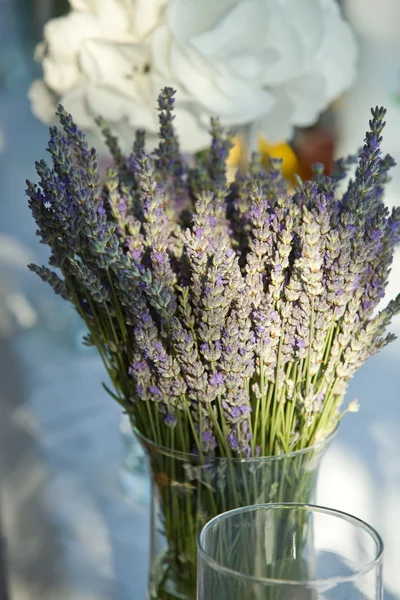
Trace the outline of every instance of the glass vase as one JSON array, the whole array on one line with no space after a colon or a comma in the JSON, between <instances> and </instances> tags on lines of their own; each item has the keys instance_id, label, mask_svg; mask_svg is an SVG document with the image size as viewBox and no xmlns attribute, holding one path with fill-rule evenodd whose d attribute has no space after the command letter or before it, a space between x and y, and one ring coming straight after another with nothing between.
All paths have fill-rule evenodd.
<instances>
[{"instance_id":1,"label":"glass vase","mask_svg":"<svg viewBox=\"0 0 400 600\"><path fill-rule=\"evenodd\" d=\"M149 505L151 496L151 489L147 458L142 446L133 432L131 422L128 416L125 413L120 420L120 430L123 446L123 460L120 471L120 485L126 499L133 504L146 506Z\"/></svg>"},{"instance_id":2,"label":"glass vase","mask_svg":"<svg viewBox=\"0 0 400 600\"><path fill-rule=\"evenodd\" d=\"M383 545L380 537L370 526L356 518L341 512L310 505L283 503L251 506L230 511L211 520L203 529L198 539L198 583L197 600L383 600L382 577Z\"/></svg>"},{"instance_id":3,"label":"glass vase","mask_svg":"<svg viewBox=\"0 0 400 600\"><path fill-rule=\"evenodd\" d=\"M252 504L287 501L301 503L312 503L315 495L317 475L322 457L334 434L316 445L306 449L278 456L245 459L231 458L202 458L198 455L175 452L160 446L144 438L137 432L138 437L148 456L152 483L149 600L194 600L196 596L197 552L196 544L199 532L208 521L223 512Z\"/></svg>"}]
</instances>

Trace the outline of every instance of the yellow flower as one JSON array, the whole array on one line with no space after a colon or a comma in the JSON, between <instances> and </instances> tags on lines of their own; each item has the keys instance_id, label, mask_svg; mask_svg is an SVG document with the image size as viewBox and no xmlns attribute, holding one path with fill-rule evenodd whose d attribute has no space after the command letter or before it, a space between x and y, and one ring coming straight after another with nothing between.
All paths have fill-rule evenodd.
<instances>
[{"instance_id":1,"label":"yellow flower","mask_svg":"<svg viewBox=\"0 0 400 600\"><path fill-rule=\"evenodd\" d=\"M300 174L300 166L296 155L290 145L284 142L271 144L264 135L259 134L258 139L258 151L262 156L262 164L267 167L269 158L283 158L283 164L282 169L284 177L294 183L294 174ZM230 152L227 161L227 168L228 180L232 180L237 169L242 169L246 167L248 160L248 154L247 145L244 136L239 135L234 138L234 145Z\"/></svg>"}]
</instances>

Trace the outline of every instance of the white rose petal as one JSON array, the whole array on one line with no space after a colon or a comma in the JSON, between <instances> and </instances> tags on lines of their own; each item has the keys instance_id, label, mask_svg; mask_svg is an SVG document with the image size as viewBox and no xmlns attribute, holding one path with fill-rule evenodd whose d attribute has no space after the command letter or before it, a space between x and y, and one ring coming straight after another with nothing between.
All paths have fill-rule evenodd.
<instances>
[{"instance_id":1,"label":"white rose petal","mask_svg":"<svg viewBox=\"0 0 400 600\"><path fill-rule=\"evenodd\" d=\"M96 115L100 115L106 120L112 123L115 119L115 115L119 115L117 121L121 118L126 118L131 126L136 129L143 128L155 132L157 129L157 121L155 115L155 111L151 104L146 104L139 100L135 101L133 98L122 95L111 86L90 86L86 93L86 103L90 113ZM131 136L133 142L133 134L131 129Z\"/></svg>"},{"instance_id":2,"label":"white rose petal","mask_svg":"<svg viewBox=\"0 0 400 600\"><path fill-rule=\"evenodd\" d=\"M135 85L134 80L137 75L144 70L146 64L149 60L149 53L148 49L145 45L121 43L112 43L108 41L98 40L87 40L82 45L82 49L80 53L80 66L82 71L86 77L96 83L103 82L109 84L114 81L122 85L123 90L127 84L134 94Z\"/></svg>"},{"instance_id":3,"label":"white rose petal","mask_svg":"<svg viewBox=\"0 0 400 600\"><path fill-rule=\"evenodd\" d=\"M248 122L258 118L273 105L271 95L263 89L254 90L254 86L245 81L226 72L222 73L215 72L210 75L207 71L207 64L201 57L194 55L188 56L180 46L176 45L171 48L171 70L175 73L179 73L179 82L191 95L196 97L197 101L214 115L219 115L226 124L239 124Z\"/></svg>"},{"instance_id":4,"label":"white rose petal","mask_svg":"<svg viewBox=\"0 0 400 600\"><path fill-rule=\"evenodd\" d=\"M357 49L353 42L353 34L349 26L342 21L339 14L333 15L325 12L325 35L322 43L315 57L318 70L323 73L326 81L326 92L329 99L334 99L350 86L356 75ZM338 45L338 39L342 40Z\"/></svg>"},{"instance_id":5,"label":"white rose petal","mask_svg":"<svg viewBox=\"0 0 400 600\"><path fill-rule=\"evenodd\" d=\"M167 23L173 37L181 42L188 42L190 38L212 28L215 23L226 16L232 8L238 4L238 0L201 0L201 7L198 0L170 0L168 4L167 14L166 12Z\"/></svg>"},{"instance_id":6,"label":"white rose petal","mask_svg":"<svg viewBox=\"0 0 400 600\"><path fill-rule=\"evenodd\" d=\"M43 59L46 55L47 48L47 44L43 41L38 44L37 45L34 51L34 57L35 61L39 62L43 60Z\"/></svg>"},{"instance_id":7,"label":"white rose petal","mask_svg":"<svg viewBox=\"0 0 400 600\"><path fill-rule=\"evenodd\" d=\"M274 50L264 49L256 51L239 51L231 56L226 62L229 68L234 75L248 80L257 80L263 75L265 62L273 63L279 58Z\"/></svg>"},{"instance_id":8,"label":"white rose petal","mask_svg":"<svg viewBox=\"0 0 400 600\"><path fill-rule=\"evenodd\" d=\"M280 85L289 81L294 77L298 76L304 69L306 59L303 40L291 26L287 15L280 6L275 3L271 8L269 25L266 34L266 44L270 52L274 51L276 56L275 60L267 62L264 67L264 71L260 79L260 84L266 87L271 87L275 85Z\"/></svg>"},{"instance_id":9,"label":"white rose petal","mask_svg":"<svg viewBox=\"0 0 400 600\"><path fill-rule=\"evenodd\" d=\"M60 98L61 103L67 111L74 115L74 118L80 125L84 129L90 130L96 127L95 118L98 115L94 115L89 109L87 101L87 91L85 88L84 84L72 89Z\"/></svg>"},{"instance_id":10,"label":"white rose petal","mask_svg":"<svg viewBox=\"0 0 400 600\"><path fill-rule=\"evenodd\" d=\"M274 97L275 105L273 109L259 121L257 128L266 134L270 142L279 142L292 138L294 128L291 121L291 117L293 112L293 104L288 95L286 89L283 87L274 89Z\"/></svg>"},{"instance_id":11,"label":"white rose petal","mask_svg":"<svg viewBox=\"0 0 400 600\"><path fill-rule=\"evenodd\" d=\"M175 123L178 136L180 140L184 138L186 152L191 153L195 152L200 148L205 147L209 144L210 136L208 132L201 123L201 120L195 117L192 112L181 107L177 107L176 112L176 119Z\"/></svg>"},{"instance_id":12,"label":"white rose petal","mask_svg":"<svg viewBox=\"0 0 400 600\"><path fill-rule=\"evenodd\" d=\"M107 37L113 37L123 33L131 31L131 20L129 17L129 3L119 0L95 0L92 10L97 18L104 32Z\"/></svg>"},{"instance_id":13,"label":"white rose petal","mask_svg":"<svg viewBox=\"0 0 400 600\"><path fill-rule=\"evenodd\" d=\"M292 103L293 109L291 119L294 124L302 126L310 126L315 120L315 116L328 104L329 98L326 91L326 80L320 73L311 73L292 79L286 86L287 93Z\"/></svg>"},{"instance_id":14,"label":"white rose petal","mask_svg":"<svg viewBox=\"0 0 400 600\"><path fill-rule=\"evenodd\" d=\"M74 58L78 52L83 41L88 38L97 37L100 31L99 24L93 15L87 13L75 12L71 12L70 14L50 21L45 25L44 32L44 37L48 47L47 51L50 55L54 55L60 61L65 60L69 62L73 62Z\"/></svg>"},{"instance_id":15,"label":"white rose petal","mask_svg":"<svg viewBox=\"0 0 400 600\"><path fill-rule=\"evenodd\" d=\"M190 38L192 45L204 55L216 59L229 57L233 52L238 54L237 49L241 52L247 53L264 47L266 40L266 33L270 16L270 11L268 5L264 4L260 11L260 3L256 0L251 0L245 3L238 4L227 13L226 18L217 21L214 26L207 30Z\"/></svg>"},{"instance_id":16,"label":"white rose petal","mask_svg":"<svg viewBox=\"0 0 400 600\"><path fill-rule=\"evenodd\" d=\"M31 103L32 112L38 119L47 123L52 122L55 118L56 105L57 105L54 94L49 89L43 80L36 79L31 85L28 92L28 97Z\"/></svg>"},{"instance_id":17,"label":"white rose petal","mask_svg":"<svg viewBox=\"0 0 400 600\"><path fill-rule=\"evenodd\" d=\"M323 8L324 2L315 2L315 0L301 0L301 10L299 10L299 4L298 0L286 0L283 2L286 17L289 21L296 32L298 37L301 41L303 48L307 51L307 56L311 57L318 49L324 38L324 25L325 27ZM327 6L330 11L337 9L336 4L328 0Z\"/></svg>"},{"instance_id":18,"label":"white rose petal","mask_svg":"<svg viewBox=\"0 0 400 600\"><path fill-rule=\"evenodd\" d=\"M139 39L145 38L152 30L156 28L160 21L160 14L164 7L167 0L136 0L132 8L132 27Z\"/></svg>"},{"instance_id":19,"label":"white rose petal","mask_svg":"<svg viewBox=\"0 0 400 600\"><path fill-rule=\"evenodd\" d=\"M57 94L61 95L68 92L72 88L76 86L81 78L81 74L77 62L61 62L51 57L46 56L42 62L44 76L44 80L51 90L52 89Z\"/></svg>"},{"instance_id":20,"label":"white rose petal","mask_svg":"<svg viewBox=\"0 0 400 600\"><path fill-rule=\"evenodd\" d=\"M82 11L86 11L91 10L96 0L69 0L72 9L77 11L81 10Z\"/></svg>"},{"instance_id":21,"label":"white rose petal","mask_svg":"<svg viewBox=\"0 0 400 600\"><path fill-rule=\"evenodd\" d=\"M154 30L151 40L151 63L155 73L155 77L162 76L172 81L172 75L170 69L171 37L168 28L164 23Z\"/></svg>"}]
</instances>

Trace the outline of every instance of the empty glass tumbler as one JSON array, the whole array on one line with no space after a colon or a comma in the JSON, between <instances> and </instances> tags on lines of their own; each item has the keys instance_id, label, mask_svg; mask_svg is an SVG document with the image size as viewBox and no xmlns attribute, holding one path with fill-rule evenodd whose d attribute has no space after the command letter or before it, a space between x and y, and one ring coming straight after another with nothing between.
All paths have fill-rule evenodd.
<instances>
[{"instance_id":1,"label":"empty glass tumbler","mask_svg":"<svg viewBox=\"0 0 400 600\"><path fill-rule=\"evenodd\" d=\"M309 505L282 503L249 506L224 513L209 521L201 531L198 541L198 579L197 600L383 600L382 574L383 546L380 536L372 527L357 518L335 510Z\"/></svg>"}]
</instances>

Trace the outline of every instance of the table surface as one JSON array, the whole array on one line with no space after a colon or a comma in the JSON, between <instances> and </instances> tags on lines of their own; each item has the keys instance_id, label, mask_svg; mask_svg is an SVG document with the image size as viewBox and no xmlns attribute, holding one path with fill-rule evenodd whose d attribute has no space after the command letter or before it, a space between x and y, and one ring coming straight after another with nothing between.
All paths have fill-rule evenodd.
<instances>
[{"instance_id":1,"label":"table surface","mask_svg":"<svg viewBox=\"0 0 400 600\"><path fill-rule=\"evenodd\" d=\"M127 503L119 487L119 472L124 456L119 428L120 410L100 387L105 374L94 351L80 349L76 342L79 326L72 312L25 272L25 257L33 254L40 263L47 253L37 242L24 195L24 180L33 176L33 161L45 155L46 130L31 116L26 98L27 74L17 81L11 89L0 91L0 124L6 135L6 151L0 154L0 294L0 332L4 333L0 343L0 485L3 528L6 536L11 598L21 600L140 600L145 597L148 548L148 510ZM360 370L350 388L348 398L359 397L362 407L359 414L346 416L335 441L324 460L318 490L318 502L348 511L368 521L380 531L386 544L385 577L388 598L400 598L400 571L398 567L400 552L400 343L396 342ZM23 331L4 320L3 291L21 293L30 303L37 320L36 326ZM27 327L32 316L26 307L18 314ZM14 245L11 256L3 257L4 248L10 248L10 240ZM394 278L398 286L400 266L397 260Z\"/></svg>"}]
</instances>

